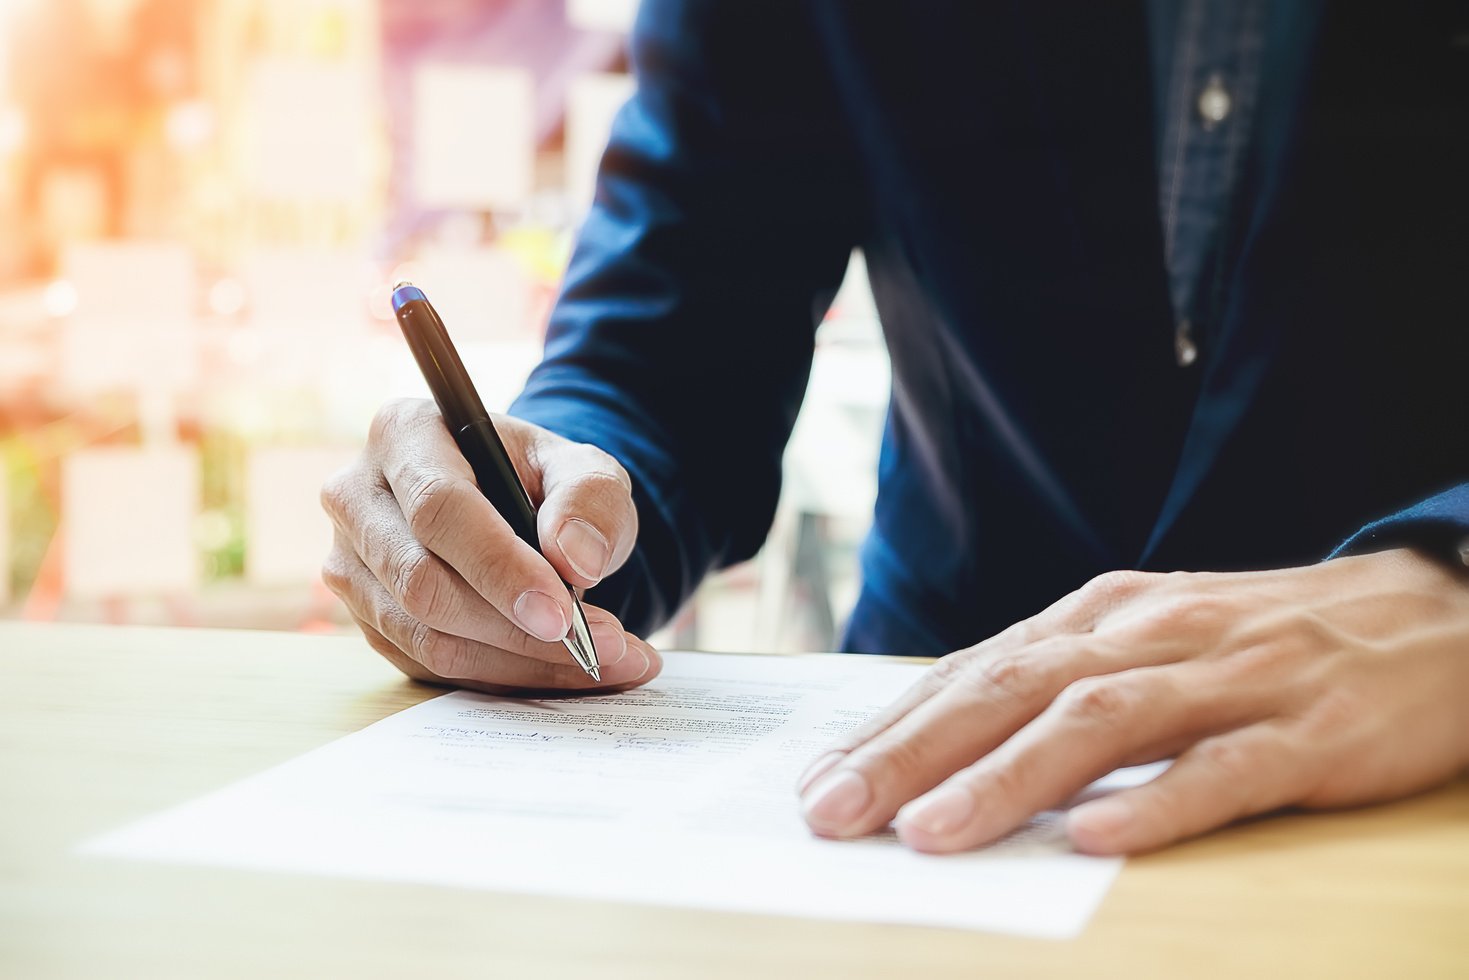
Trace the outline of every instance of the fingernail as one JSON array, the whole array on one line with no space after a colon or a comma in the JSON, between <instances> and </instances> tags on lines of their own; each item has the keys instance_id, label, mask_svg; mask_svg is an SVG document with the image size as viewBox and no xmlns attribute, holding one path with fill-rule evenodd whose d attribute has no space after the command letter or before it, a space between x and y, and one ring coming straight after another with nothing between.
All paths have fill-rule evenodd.
<instances>
[{"instance_id":1,"label":"fingernail","mask_svg":"<svg viewBox=\"0 0 1469 980\"><path fill-rule=\"evenodd\" d=\"M603 669L612 667L623 659L627 650L626 636L621 629L612 624L599 622L590 625L590 630L599 663Z\"/></svg>"},{"instance_id":2,"label":"fingernail","mask_svg":"<svg viewBox=\"0 0 1469 980\"><path fill-rule=\"evenodd\" d=\"M557 642L566 635L569 624L560 606L548 595L535 591L528 591L521 595L515 603L513 612L517 623L528 633L546 642Z\"/></svg>"},{"instance_id":3,"label":"fingernail","mask_svg":"<svg viewBox=\"0 0 1469 980\"><path fill-rule=\"evenodd\" d=\"M802 796L813 782L828 771L847 754L843 751L835 750L818 757L800 776L797 783L797 794Z\"/></svg>"},{"instance_id":4,"label":"fingernail","mask_svg":"<svg viewBox=\"0 0 1469 980\"><path fill-rule=\"evenodd\" d=\"M647 653L628 643L625 647L625 654L611 664L604 663L602 671L602 679L605 684L617 684L630 683L641 679L648 671L651 665Z\"/></svg>"},{"instance_id":5,"label":"fingernail","mask_svg":"<svg viewBox=\"0 0 1469 980\"><path fill-rule=\"evenodd\" d=\"M1083 838L1078 844L1088 849L1116 839L1134 820L1134 808L1124 799L1113 796L1090 801L1070 811L1067 817L1068 836L1075 834Z\"/></svg>"},{"instance_id":6,"label":"fingernail","mask_svg":"<svg viewBox=\"0 0 1469 980\"><path fill-rule=\"evenodd\" d=\"M838 831L852 823L867 807L871 799L871 792L866 780L859 772L849 769L830 776L815 784L813 793L805 802L803 807L806 820L818 829Z\"/></svg>"},{"instance_id":7,"label":"fingernail","mask_svg":"<svg viewBox=\"0 0 1469 980\"><path fill-rule=\"evenodd\" d=\"M929 835L940 836L950 833L967 823L974 812L974 796L965 789L954 786L941 786L928 794L906 805L899 810L896 820L900 826L914 829Z\"/></svg>"},{"instance_id":8,"label":"fingernail","mask_svg":"<svg viewBox=\"0 0 1469 980\"><path fill-rule=\"evenodd\" d=\"M610 558L610 548L606 538L595 527L580 519L574 518L565 521L557 535L556 541L566 559L576 572L585 578L599 582L605 574Z\"/></svg>"}]
</instances>

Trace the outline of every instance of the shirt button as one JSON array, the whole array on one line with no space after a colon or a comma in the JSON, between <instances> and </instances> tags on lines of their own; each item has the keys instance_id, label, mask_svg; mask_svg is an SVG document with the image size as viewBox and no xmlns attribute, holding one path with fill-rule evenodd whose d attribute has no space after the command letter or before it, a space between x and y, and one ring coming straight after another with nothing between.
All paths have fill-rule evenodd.
<instances>
[{"instance_id":1,"label":"shirt button","mask_svg":"<svg viewBox=\"0 0 1469 980\"><path fill-rule=\"evenodd\" d=\"M1199 352L1194 336L1193 326L1190 320L1186 318L1178 321L1175 326L1174 343L1174 351L1178 366L1184 368L1192 366L1197 360Z\"/></svg>"},{"instance_id":2,"label":"shirt button","mask_svg":"<svg viewBox=\"0 0 1469 980\"><path fill-rule=\"evenodd\" d=\"M1198 98L1197 109L1206 130L1210 129L1226 120L1232 108L1232 99L1220 76L1216 74L1211 76Z\"/></svg>"}]
</instances>

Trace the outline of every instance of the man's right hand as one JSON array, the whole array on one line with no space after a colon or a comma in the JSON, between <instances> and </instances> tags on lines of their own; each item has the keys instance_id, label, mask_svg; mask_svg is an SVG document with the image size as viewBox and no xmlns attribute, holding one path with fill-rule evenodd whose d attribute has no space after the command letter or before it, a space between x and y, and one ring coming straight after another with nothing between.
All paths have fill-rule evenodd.
<instances>
[{"instance_id":1,"label":"man's right hand","mask_svg":"<svg viewBox=\"0 0 1469 980\"><path fill-rule=\"evenodd\" d=\"M561 640L569 628L572 605L562 580L581 588L592 586L626 562L638 531L628 474L615 459L595 447L571 442L530 423L499 415L493 421L537 510L541 555L518 538L484 497L432 401L404 400L388 404L376 415L364 454L324 485L321 502L335 525L334 545L323 566L323 580L343 600L371 646L411 678L503 694L535 690L626 689L654 678L663 665L657 653L604 610L584 605L601 666L602 684L596 684L571 658Z\"/></svg>"}]
</instances>

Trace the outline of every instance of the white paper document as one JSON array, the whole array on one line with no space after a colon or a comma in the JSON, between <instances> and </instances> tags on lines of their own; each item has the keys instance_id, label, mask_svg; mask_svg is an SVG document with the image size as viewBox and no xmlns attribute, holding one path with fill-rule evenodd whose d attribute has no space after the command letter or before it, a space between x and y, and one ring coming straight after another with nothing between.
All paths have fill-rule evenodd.
<instances>
[{"instance_id":1,"label":"white paper document","mask_svg":"<svg viewBox=\"0 0 1469 980\"><path fill-rule=\"evenodd\" d=\"M960 855L934 856L911 853L889 833L855 841L816 840L800 820L794 788L799 772L834 739L889 703L918 677L923 667L854 657L773 657L669 653L663 674L646 688L613 696L523 702L462 691L427 701L288 763L83 845L86 853L720 910L980 929L1055 938L1078 935L1121 867L1121 860L1077 855L1066 846L1059 813L1045 814L995 846ZM1143 776L1127 771L1113 776L1135 783Z\"/></svg>"}]
</instances>

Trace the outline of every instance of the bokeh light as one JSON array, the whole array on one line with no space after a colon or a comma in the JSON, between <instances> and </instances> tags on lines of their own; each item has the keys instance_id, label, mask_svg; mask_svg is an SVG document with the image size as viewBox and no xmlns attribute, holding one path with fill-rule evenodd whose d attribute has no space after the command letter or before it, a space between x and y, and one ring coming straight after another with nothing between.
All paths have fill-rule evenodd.
<instances>
[{"instance_id":1,"label":"bokeh light","mask_svg":"<svg viewBox=\"0 0 1469 980\"><path fill-rule=\"evenodd\" d=\"M46 285L44 293L44 305L46 313L53 318L61 318L69 316L77 310L79 300L76 288L67 280L57 280Z\"/></svg>"}]
</instances>

